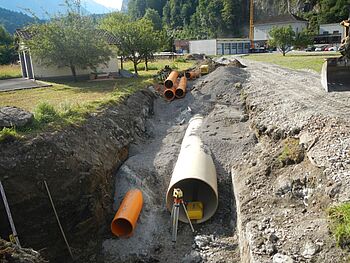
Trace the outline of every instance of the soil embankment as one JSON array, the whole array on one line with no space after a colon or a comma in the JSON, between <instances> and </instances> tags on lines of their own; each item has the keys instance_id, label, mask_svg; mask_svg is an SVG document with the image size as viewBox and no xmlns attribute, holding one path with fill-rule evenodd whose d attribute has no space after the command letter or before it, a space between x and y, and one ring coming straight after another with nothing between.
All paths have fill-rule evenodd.
<instances>
[{"instance_id":1,"label":"soil embankment","mask_svg":"<svg viewBox=\"0 0 350 263\"><path fill-rule=\"evenodd\" d=\"M63 239L61 235L43 183L45 179L48 184L65 232L75 255L82 261L95 261L93 257L97 250L98 244L98 234L108 228L112 210L114 181L113 174L122 163L127 159L130 143L137 137L142 135L145 130L145 119L152 113L154 96L150 91L146 90L137 93L127 98L121 103L89 116L85 123L79 126L71 126L62 131L42 134L38 135L33 138L0 145L0 179L3 183L22 246L35 248L53 262L66 262L68 255ZM4 237L9 237L10 229L4 208L1 201L0 212L0 234Z\"/></svg>"}]
</instances>

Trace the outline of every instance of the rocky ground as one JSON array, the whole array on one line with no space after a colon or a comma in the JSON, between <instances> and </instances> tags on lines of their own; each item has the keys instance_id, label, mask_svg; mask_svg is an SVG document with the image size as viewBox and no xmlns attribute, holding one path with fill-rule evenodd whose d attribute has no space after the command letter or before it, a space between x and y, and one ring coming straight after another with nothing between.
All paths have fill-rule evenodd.
<instances>
[{"instance_id":1,"label":"rocky ground","mask_svg":"<svg viewBox=\"0 0 350 263\"><path fill-rule=\"evenodd\" d=\"M50 151L62 159L49 183L56 186L71 175L78 174L82 180L88 180L90 186L81 189L88 198L77 201L79 181L70 179L77 194L68 199L64 196L70 188L59 188L64 192L55 196L61 209L69 207L63 214L64 222L70 231L69 238L74 240L73 247L81 262L260 262L346 262L349 253L337 247L329 229L326 210L332 205L349 200L350 168L349 156L350 147L349 112L350 92L326 93L321 87L319 75L313 72L295 71L261 63L241 60L246 68L225 58L218 61L229 66L220 66L213 72L189 84L189 91L184 99L167 102L152 88L127 100L123 105L110 108L107 112L92 116L83 128L73 127L66 131L35 138L28 142L15 143L0 149L8 158L1 158L0 165L12 173L0 175L12 196L16 190L14 178L23 179L33 189L29 177L16 175L31 162L36 162L35 180L40 181L45 177L41 175L54 163ZM201 139L211 150L218 176L219 206L216 213L209 221L195 226L195 233L191 232L189 225L180 223L177 244L171 242L170 212L165 209L165 195L188 121L195 114L204 115L204 123L201 129ZM109 224L123 197L128 190L135 187L143 190L144 204L134 235L128 239L115 238L108 230ZM45 200L44 210L46 214L49 210L46 197L42 194L37 196L25 189L24 204ZM78 245L84 234L93 229L82 244L92 243L91 248L101 247L97 253L88 253ZM113 170L115 191L113 210L110 204L112 189L107 186L112 183ZM39 146L45 158L34 158L34 152ZM99 235L95 235L97 225L103 237L99 247ZM69 206L67 202L74 199L77 206ZM34 236L47 240L49 234ZM70 158L63 158L68 151L73 151ZM20 209L25 207L18 202L14 207ZM52 217L51 228L56 227ZM81 174L80 168L89 169ZM21 151L15 150L17 146L23 147ZM49 163L36 161L49 159ZM103 139L97 136L102 131ZM75 208L82 213L73 213ZM114 131L109 134L104 129ZM19 233L29 232L19 229ZM98 129L100 121L104 124ZM38 230L39 225L31 230Z\"/></svg>"}]
</instances>

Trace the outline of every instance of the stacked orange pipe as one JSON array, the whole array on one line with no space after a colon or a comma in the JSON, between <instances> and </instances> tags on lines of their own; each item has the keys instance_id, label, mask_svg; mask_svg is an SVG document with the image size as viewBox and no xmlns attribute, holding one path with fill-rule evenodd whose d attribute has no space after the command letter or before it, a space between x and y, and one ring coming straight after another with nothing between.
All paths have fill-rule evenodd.
<instances>
[{"instance_id":1,"label":"stacked orange pipe","mask_svg":"<svg viewBox=\"0 0 350 263\"><path fill-rule=\"evenodd\" d=\"M185 96L187 85L187 79L184 75L180 80L180 81L177 87L175 92L175 96L178 98L183 98Z\"/></svg>"},{"instance_id":2,"label":"stacked orange pipe","mask_svg":"<svg viewBox=\"0 0 350 263\"><path fill-rule=\"evenodd\" d=\"M168 89L172 88L175 84L177 80L179 73L176 71L172 71L169 75L167 79L165 80L164 84L166 88L167 89Z\"/></svg>"},{"instance_id":3,"label":"stacked orange pipe","mask_svg":"<svg viewBox=\"0 0 350 263\"><path fill-rule=\"evenodd\" d=\"M111 224L111 230L113 234L119 237L130 237L135 229L137 221L143 205L143 200L142 193L139 189L134 189L127 192L113 220Z\"/></svg>"},{"instance_id":4,"label":"stacked orange pipe","mask_svg":"<svg viewBox=\"0 0 350 263\"><path fill-rule=\"evenodd\" d=\"M199 72L197 71L189 71L185 72L185 75L187 79L194 79L199 77Z\"/></svg>"}]
</instances>

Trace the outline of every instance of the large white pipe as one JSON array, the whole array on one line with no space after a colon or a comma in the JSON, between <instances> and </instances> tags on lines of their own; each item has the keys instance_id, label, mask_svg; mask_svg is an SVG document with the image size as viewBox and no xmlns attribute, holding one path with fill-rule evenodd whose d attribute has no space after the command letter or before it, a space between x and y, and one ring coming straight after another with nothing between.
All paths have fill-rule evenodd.
<instances>
[{"instance_id":1,"label":"large white pipe","mask_svg":"<svg viewBox=\"0 0 350 263\"><path fill-rule=\"evenodd\" d=\"M214 215L218 205L217 179L215 167L208 148L203 144L199 136L199 130L203 122L203 117L197 115L191 119L182 142L181 149L172 176L168 189L166 197L166 201L168 210L171 211L173 204L173 188L180 188L183 192L185 202L192 202L199 201L203 203L203 219L191 221L194 223L201 223L207 220ZM183 222L188 222L188 221L182 208L180 211L179 220Z\"/></svg>"}]
</instances>

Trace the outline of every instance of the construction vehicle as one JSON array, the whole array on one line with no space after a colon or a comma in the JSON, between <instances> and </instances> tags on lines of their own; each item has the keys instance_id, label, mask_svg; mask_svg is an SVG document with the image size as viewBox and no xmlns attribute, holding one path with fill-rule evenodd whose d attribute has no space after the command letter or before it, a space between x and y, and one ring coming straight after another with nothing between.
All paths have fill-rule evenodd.
<instances>
[{"instance_id":1,"label":"construction vehicle","mask_svg":"<svg viewBox=\"0 0 350 263\"><path fill-rule=\"evenodd\" d=\"M344 37L341 42L339 50L342 56L335 58L328 58L324 63L322 68L321 79L322 85L327 92L336 91L350 91L350 39L349 34L350 20L350 16L349 19L345 20L340 23L344 28Z\"/></svg>"}]
</instances>

